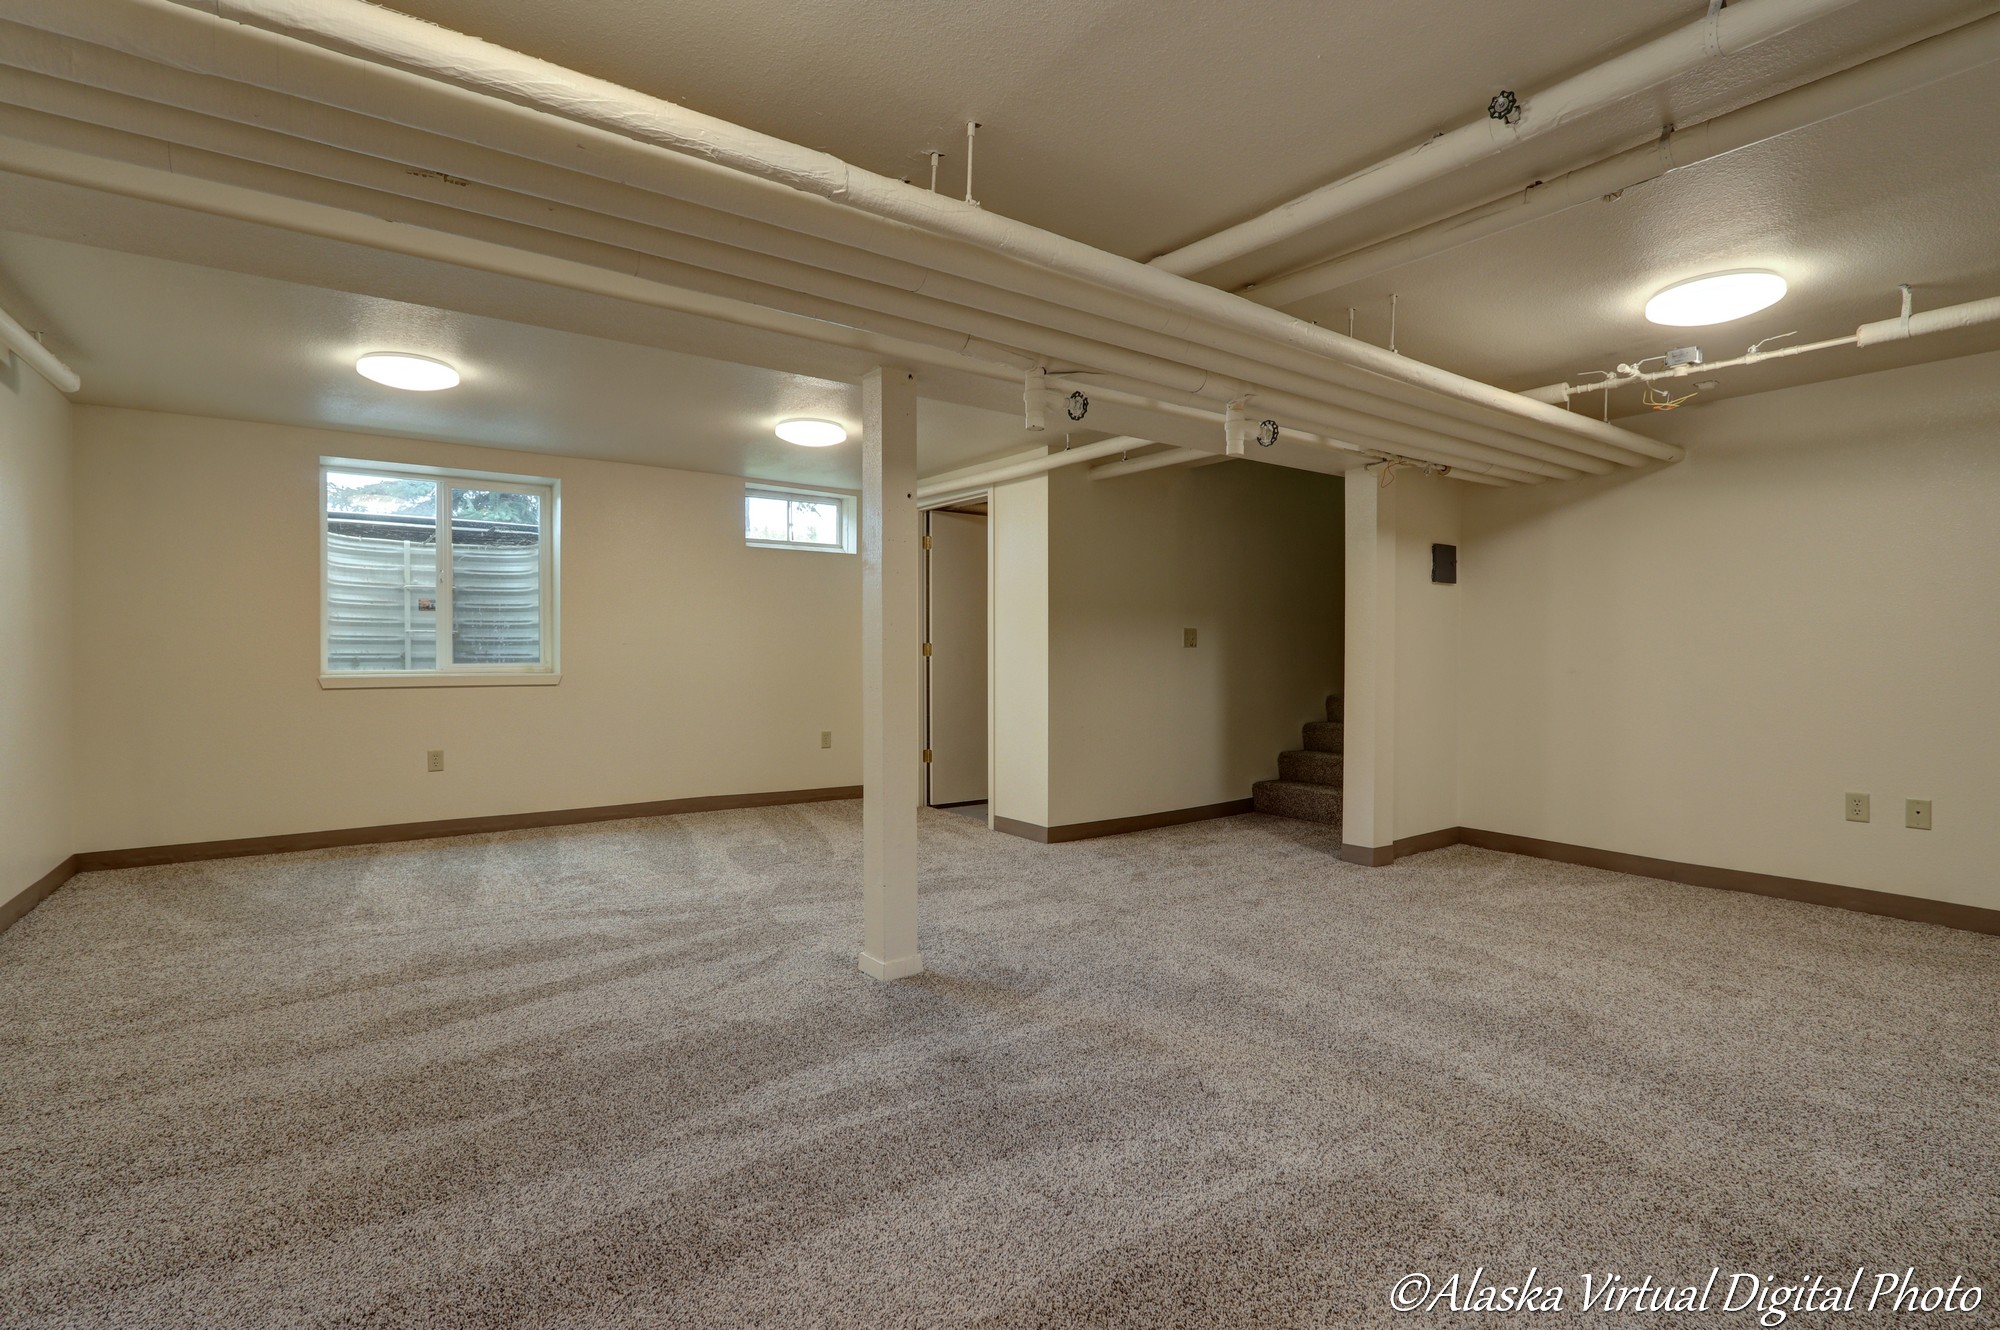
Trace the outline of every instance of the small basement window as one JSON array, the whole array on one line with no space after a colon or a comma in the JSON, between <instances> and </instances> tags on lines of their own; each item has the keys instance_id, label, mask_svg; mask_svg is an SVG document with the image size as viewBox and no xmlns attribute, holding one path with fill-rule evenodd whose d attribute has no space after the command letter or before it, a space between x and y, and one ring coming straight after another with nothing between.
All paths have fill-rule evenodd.
<instances>
[{"instance_id":1,"label":"small basement window","mask_svg":"<svg viewBox=\"0 0 2000 1330\"><path fill-rule=\"evenodd\" d=\"M554 480L322 458L321 477L322 571L322 685L329 687L556 682L557 644L556 546L558 487Z\"/></svg>"},{"instance_id":2,"label":"small basement window","mask_svg":"<svg viewBox=\"0 0 2000 1330\"><path fill-rule=\"evenodd\" d=\"M856 551L854 497L837 493L751 485L745 488L745 542L752 547L812 550L849 553Z\"/></svg>"}]
</instances>

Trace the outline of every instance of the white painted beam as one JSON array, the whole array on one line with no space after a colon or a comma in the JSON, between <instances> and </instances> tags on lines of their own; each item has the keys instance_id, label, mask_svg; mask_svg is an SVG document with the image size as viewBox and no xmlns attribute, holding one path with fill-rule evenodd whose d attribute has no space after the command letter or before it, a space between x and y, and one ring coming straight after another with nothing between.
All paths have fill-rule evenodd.
<instances>
[{"instance_id":1,"label":"white painted beam","mask_svg":"<svg viewBox=\"0 0 2000 1330\"><path fill-rule=\"evenodd\" d=\"M859 968L878 980L894 980L923 972L917 933L916 829L920 792L921 727L920 718L919 520L916 499L916 392L913 372L899 368L877 368L863 379L863 475L861 549L863 580L863 888L865 929Z\"/></svg>"}]
</instances>

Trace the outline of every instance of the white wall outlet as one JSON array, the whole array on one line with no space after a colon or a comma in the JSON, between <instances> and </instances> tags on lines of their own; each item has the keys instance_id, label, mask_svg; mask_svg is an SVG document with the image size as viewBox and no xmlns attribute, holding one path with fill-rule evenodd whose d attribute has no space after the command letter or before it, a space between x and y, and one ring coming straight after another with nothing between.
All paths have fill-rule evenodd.
<instances>
[{"instance_id":1,"label":"white wall outlet","mask_svg":"<svg viewBox=\"0 0 2000 1330\"><path fill-rule=\"evenodd\" d=\"M1845 819L1854 822L1865 823L1870 821L1870 796L1865 793L1848 792L1845 796Z\"/></svg>"},{"instance_id":2,"label":"white wall outlet","mask_svg":"<svg viewBox=\"0 0 2000 1330\"><path fill-rule=\"evenodd\" d=\"M820 747L823 749L830 749L833 745L833 731L822 731L820 737Z\"/></svg>"},{"instance_id":3,"label":"white wall outlet","mask_svg":"<svg viewBox=\"0 0 2000 1330\"><path fill-rule=\"evenodd\" d=\"M444 771L444 750L427 750L427 771L435 773Z\"/></svg>"},{"instance_id":4,"label":"white wall outlet","mask_svg":"<svg viewBox=\"0 0 2000 1330\"><path fill-rule=\"evenodd\" d=\"M1197 646L1197 629L1193 628L1184 628L1184 647L1189 648L1193 648Z\"/></svg>"},{"instance_id":5,"label":"white wall outlet","mask_svg":"<svg viewBox=\"0 0 2000 1330\"><path fill-rule=\"evenodd\" d=\"M1906 828L1927 830L1932 829L1932 800L1907 799L1906 804Z\"/></svg>"}]
</instances>

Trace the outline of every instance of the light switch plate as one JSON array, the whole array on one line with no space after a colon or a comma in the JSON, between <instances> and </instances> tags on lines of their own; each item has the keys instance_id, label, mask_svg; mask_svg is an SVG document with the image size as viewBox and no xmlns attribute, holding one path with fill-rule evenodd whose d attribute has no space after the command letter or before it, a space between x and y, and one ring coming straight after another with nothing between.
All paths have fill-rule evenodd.
<instances>
[{"instance_id":1,"label":"light switch plate","mask_svg":"<svg viewBox=\"0 0 2000 1330\"><path fill-rule=\"evenodd\" d=\"M1870 821L1870 796L1865 793L1848 792L1845 796L1846 819L1853 822L1866 823Z\"/></svg>"},{"instance_id":2,"label":"light switch plate","mask_svg":"<svg viewBox=\"0 0 2000 1330\"><path fill-rule=\"evenodd\" d=\"M1927 800L1908 799L1906 803L1906 827L1912 829L1932 830L1932 802Z\"/></svg>"}]
</instances>

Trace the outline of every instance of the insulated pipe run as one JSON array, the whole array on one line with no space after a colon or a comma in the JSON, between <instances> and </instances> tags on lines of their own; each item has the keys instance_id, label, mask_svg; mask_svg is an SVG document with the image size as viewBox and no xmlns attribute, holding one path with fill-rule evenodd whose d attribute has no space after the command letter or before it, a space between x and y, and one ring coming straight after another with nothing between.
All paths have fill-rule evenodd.
<instances>
[{"instance_id":1,"label":"insulated pipe run","mask_svg":"<svg viewBox=\"0 0 2000 1330\"><path fill-rule=\"evenodd\" d=\"M1242 354L1296 349L1336 363L1322 366L1327 377L1358 387L1348 372L1361 369L1393 381L1384 392L1407 385L1482 410L1519 418L1521 431L1551 442L1576 435L1659 460L1678 460L1684 450L1596 421L1578 417L1288 318L1228 295L1076 242L848 165L828 155L782 142L649 97L353 0L187 0L228 18L272 28L297 38L428 75L726 167L904 224L928 235L966 241L993 259L1016 259L1022 268L1007 269L1009 289L1033 291L1043 269L1096 284L1151 308L1150 326L1211 340L1220 328L1249 337ZM843 227L823 213L806 213L765 197L761 220ZM268 86L286 78L289 62L276 59L245 79ZM187 67L206 67L213 37L173 56ZM110 34L108 43L150 53L149 38L128 31ZM587 153L574 138L553 151L556 160L581 165ZM29 17L34 26L60 29L76 22L62 13ZM180 0L135 0L127 9L180 8ZM891 245L874 236L876 252L914 249L907 236ZM1098 308L1086 288L1069 294L1081 308ZM1804 0L1758 0L1755 7L1795 4ZM701 177L700 188L723 188L714 177ZM981 267L976 259L951 272ZM656 161L654 175L670 173Z\"/></svg>"},{"instance_id":2,"label":"insulated pipe run","mask_svg":"<svg viewBox=\"0 0 2000 1330\"><path fill-rule=\"evenodd\" d=\"M1238 385L1173 364L1020 322L947 305L831 271L770 259L696 240L662 248L655 233L615 219L581 213L565 235L584 234L591 246L559 245L553 252L617 271L631 271L640 260L622 247L639 245L656 257L639 268L696 289L975 353L998 347L1004 363L1022 364L1026 347L1113 367L1139 381L1217 398L1236 395ZM304 176L267 165L289 141L269 132L94 93L95 103L74 105L75 88L30 74L16 74L8 90L18 103L52 105L55 109L150 129L184 143L209 144L265 161L268 175L247 175L251 161L184 153L176 159L181 173L255 185L279 194L309 188L311 198L372 214L551 253L551 243L519 228L547 221L546 208L461 185L447 191L457 209L371 192L348 203L331 182L345 179L364 189L400 189L408 169L316 144L294 144ZM1581 471L1608 472L1611 464L1428 413L1411 412L1436 422L1435 427L1412 426L1293 394L1270 392L1263 395L1277 408L1388 449L1440 451L1457 465L1498 462L1508 474L1571 478ZM659 254L677 251L729 276L720 277ZM0 112L32 137L37 128L19 123L31 111ZM517 223L502 231L476 222L487 216ZM974 333L978 341L945 332L947 322ZM81 130L53 134L66 147ZM1290 383L1293 375L1272 374L1273 382Z\"/></svg>"},{"instance_id":3,"label":"insulated pipe run","mask_svg":"<svg viewBox=\"0 0 2000 1330\"><path fill-rule=\"evenodd\" d=\"M1245 297L1267 306L1285 308L1389 270L1630 189L1696 163L1711 160L1864 109L2000 60L2000 15L1990 14L1880 57L1695 125L1670 128L1658 140L1531 185L1514 193L1242 290Z\"/></svg>"},{"instance_id":4,"label":"insulated pipe run","mask_svg":"<svg viewBox=\"0 0 2000 1330\"><path fill-rule=\"evenodd\" d=\"M1327 385L1313 378L1050 304L801 236L803 263L773 257L769 234L751 250L727 243L775 229L569 172L553 183L521 178L536 165L476 147L450 148L426 133L379 121L348 122L349 112L311 107L312 142L258 126L292 124L306 111L280 94L199 79L98 47L81 47L33 30L9 28L5 59L23 72L5 76L6 99L42 110L328 178L402 194L418 188L456 208L640 250L930 323L970 328L983 338L1019 345L1037 329L1088 328L1093 342L1060 341L1056 352L1192 388L1205 379L1180 380L1189 361L1201 360L1239 378L1255 377L1300 396L1325 400ZM1353 419L1375 413L1394 422L1581 470L1609 470L1596 457L1628 466L1641 460L1633 453L1566 435L1562 448L1390 399L1342 391L1337 409ZM451 189L410 183L433 178L410 169L428 154L460 171L504 179L507 189L493 191L460 176L449 177ZM629 218L657 219L665 209L681 236ZM1176 363L1141 362L1126 353L1134 345ZM549 201L577 194L597 212ZM993 318L991 310L1006 310L1016 321L1009 325ZM127 88L169 104L132 100ZM523 185L535 192L532 200L512 193ZM949 304L963 304L967 312L954 318Z\"/></svg>"},{"instance_id":5,"label":"insulated pipe run","mask_svg":"<svg viewBox=\"0 0 2000 1330\"><path fill-rule=\"evenodd\" d=\"M1197 274L1258 251L1445 176L1465 166L1664 83L1718 57L1731 54L1853 4L1857 0L1743 0L1653 40L1518 102L1513 112L1502 114L1498 97L1486 116L1348 175L1250 219L1151 260L1153 266L1180 275Z\"/></svg>"},{"instance_id":6,"label":"insulated pipe run","mask_svg":"<svg viewBox=\"0 0 2000 1330\"><path fill-rule=\"evenodd\" d=\"M0 309L0 343L64 394L73 395L80 391L81 381L77 373L44 347L37 337L4 311Z\"/></svg>"},{"instance_id":7,"label":"insulated pipe run","mask_svg":"<svg viewBox=\"0 0 2000 1330\"><path fill-rule=\"evenodd\" d=\"M919 500L985 488L994 484L1034 477L1064 467L1120 455L1135 449L1153 446L1153 441L1130 436L1119 436L1094 443L1081 445L1042 457L1005 465L947 473L920 483L917 494Z\"/></svg>"},{"instance_id":8,"label":"insulated pipe run","mask_svg":"<svg viewBox=\"0 0 2000 1330\"><path fill-rule=\"evenodd\" d=\"M1580 384L1561 383L1530 390L1537 400L1559 402L1596 392L1612 390L1627 385L1685 377L1847 346L1862 348L1929 334L2000 322L2000 296L1918 313L1910 313L1860 326L1853 335L1766 351L1754 350L1734 359L1619 376Z\"/></svg>"},{"instance_id":9,"label":"insulated pipe run","mask_svg":"<svg viewBox=\"0 0 2000 1330\"><path fill-rule=\"evenodd\" d=\"M1093 481L1110 479L1160 469L1183 466L1205 461L1221 460L1215 454L1194 448L1170 447L1159 452L1116 462L1104 463L1090 468L1088 474Z\"/></svg>"}]
</instances>

